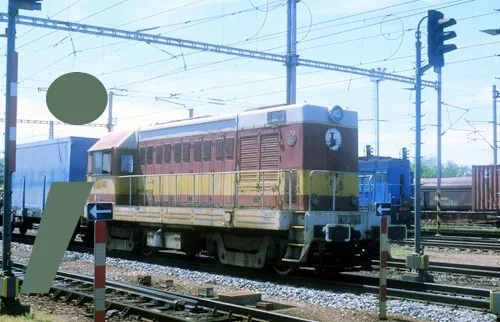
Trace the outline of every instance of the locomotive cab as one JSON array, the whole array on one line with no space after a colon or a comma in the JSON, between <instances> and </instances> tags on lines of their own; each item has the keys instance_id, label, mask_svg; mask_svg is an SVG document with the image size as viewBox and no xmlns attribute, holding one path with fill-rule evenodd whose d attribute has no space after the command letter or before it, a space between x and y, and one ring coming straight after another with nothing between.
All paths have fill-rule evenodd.
<instances>
[{"instance_id":1,"label":"locomotive cab","mask_svg":"<svg viewBox=\"0 0 500 322\"><path fill-rule=\"evenodd\" d=\"M137 157L135 131L125 131L121 132L111 132L106 135L88 150L87 178L87 182L94 182L87 202L109 202L122 204L132 202L129 197L133 195L129 193L130 186L124 183L120 176L131 175L136 174L137 164ZM93 229L92 225L87 225L87 220L86 213L84 213L81 222L81 232L86 236L92 236Z\"/></svg>"}]
</instances>

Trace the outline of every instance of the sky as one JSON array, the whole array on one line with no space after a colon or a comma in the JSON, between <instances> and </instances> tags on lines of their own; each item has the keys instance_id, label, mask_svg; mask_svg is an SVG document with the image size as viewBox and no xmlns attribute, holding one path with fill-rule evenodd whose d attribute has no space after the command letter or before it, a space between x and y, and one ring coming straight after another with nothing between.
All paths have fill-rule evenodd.
<instances>
[{"instance_id":1,"label":"sky","mask_svg":"<svg viewBox=\"0 0 500 322\"><path fill-rule=\"evenodd\" d=\"M192 108L195 116L234 113L249 108L286 103L286 67L279 63L142 42L27 26L17 24L16 48L19 54L18 120L56 120L50 113L45 102L46 89L57 77L70 72L86 72L98 77L108 90L113 89L113 112L116 123L115 131L188 117L188 109ZM382 68L391 73L414 77L415 55L415 33L418 23L430 9L439 10L448 18L456 18L457 24L448 29L457 32L457 37L447 42L457 44L458 49L445 55L446 64L442 73L442 159L464 165L491 164L493 160L492 86L500 83L500 39L479 30L500 28L500 0L354 0L350 1L302 0L297 5L297 52L301 58L369 69ZM148 29L145 33L280 54L286 54L286 0L179 0L175 1L127 0L43 0L41 11L21 11L20 15L134 31ZM297 102L328 106L339 105L346 109L357 111L359 120L359 153L364 155L364 145L373 143L373 84L369 78L358 75L297 66ZM410 89L410 84L384 80L379 83L380 129L380 155L399 158L401 147L407 147L411 158L415 156L415 92ZM422 95L422 157L431 157L437 154L437 95L434 89L424 88ZM18 144L49 139L49 125L19 123L17 129ZM108 130L104 127L55 125L55 137L79 136L100 137ZM427 59L426 20L421 25L423 66ZM0 38L0 64L6 65L6 38ZM436 74L430 68L423 76L423 80L436 81ZM101 125L107 123L108 110L94 124ZM7 13L7 0L0 4L0 12ZM0 86L5 94L5 71Z\"/></svg>"}]
</instances>

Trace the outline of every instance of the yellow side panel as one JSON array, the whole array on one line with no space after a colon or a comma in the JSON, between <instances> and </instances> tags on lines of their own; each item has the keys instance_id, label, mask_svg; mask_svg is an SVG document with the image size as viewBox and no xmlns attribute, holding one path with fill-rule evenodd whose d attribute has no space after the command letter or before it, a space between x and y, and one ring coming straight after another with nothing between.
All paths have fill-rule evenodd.
<instances>
[{"instance_id":1,"label":"yellow side panel","mask_svg":"<svg viewBox=\"0 0 500 322\"><path fill-rule=\"evenodd\" d=\"M317 172L313 173L310 181L310 170L300 170L297 177L299 194L304 195L309 195L309 181L311 184L312 193L315 193L320 196L331 196L333 193L332 189L333 185L333 178L332 174L328 173ZM344 196L346 197L354 195L358 195L358 173L346 173L344 174L339 174L336 178L336 196Z\"/></svg>"}]
</instances>

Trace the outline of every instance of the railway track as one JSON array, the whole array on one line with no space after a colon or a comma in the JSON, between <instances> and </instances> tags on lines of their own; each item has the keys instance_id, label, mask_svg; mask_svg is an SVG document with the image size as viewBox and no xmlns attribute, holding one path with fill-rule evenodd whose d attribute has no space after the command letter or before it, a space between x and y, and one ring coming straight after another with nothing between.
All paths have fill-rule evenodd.
<instances>
[{"instance_id":1,"label":"railway track","mask_svg":"<svg viewBox=\"0 0 500 322\"><path fill-rule=\"evenodd\" d=\"M451 248L468 249L487 250L496 251L500 251L500 242L497 238L485 239L477 238L475 241L473 238L461 237L453 237L421 237L421 244L426 246L441 247ZM401 241L391 241L391 243L397 244L410 245L414 243L414 238L409 238Z\"/></svg>"},{"instance_id":2,"label":"railway track","mask_svg":"<svg viewBox=\"0 0 500 322\"><path fill-rule=\"evenodd\" d=\"M123 317L134 315L154 321L177 321L181 322L196 321L212 321L225 322L249 321L312 322L311 320L290 316L276 312L261 310L255 308L226 303L215 300L200 298L178 294L163 290L106 280L106 302L108 310L114 309L121 311ZM74 273L59 271L56 276L50 291L51 296L55 299L63 299L66 303L71 301L76 305L93 304L93 277ZM26 265L14 262L13 267L22 282Z\"/></svg>"},{"instance_id":3,"label":"railway track","mask_svg":"<svg viewBox=\"0 0 500 322\"><path fill-rule=\"evenodd\" d=\"M489 277L500 278L500 267L494 266L479 265L437 262L430 262L429 270L435 272L483 277ZM160 256L142 256L139 258L134 258L135 254L121 253L112 252L108 255L126 259L134 259L147 262L148 263L173 265L184 268L188 268L192 267L192 263L186 262L187 260L184 255L180 255L168 253L159 253L162 255L170 255L170 257ZM74 242L69 245L68 250L71 251L93 254L93 249L85 246L78 242ZM201 261L208 272L214 272L220 270L219 265L214 264L207 258L199 258L196 260L199 265ZM16 234L12 241L32 245L36 236L29 235L22 236ZM388 267L403 269L407 269L406 264L404 259L393 258L388 263ZM491 244L500 243L497 239L483 239L484 243ZM453 237L453 241L457 240L470 241L478 238ZM225 267L229 272L233 267ZM374 264L378 264L378 260L374 260ZM445 239L450 237L436 238L439 239ZM254 270L248 270L250 273Z\"/></svg>"},{"instance_id":4,"label":"railway track","mask_svg":"<svg viewBox=\"0 0 500 322\"><path fill-rule=\"evenodd\" d=\"M344 291L362 294L372 294L377 295L379 291L379 282L377 277L347 273L316 275L306 269L295 273L293 277L266 274L255 270L230 267L222 267L207 260L197 260L193 263L181 255L183 259L177 259L175 255L172 257L152 256L133 259L150 263L192 269L194 265L197 270L209 273L225 274L234 277L240 277L265 282L270 282L282 285L288 285L296 287L304 287L328 291ZM472 309L487 311L490 307L490 290L486 289L463 287L433 283L424 283L392 279L388 279L388 297L393 298L414 300L423 302L457 306ZM500 267L494 267L433 262L429 264L431 271L478 276L495 277L500 277ZM389 267L406 268L404 259L393 259L388 262ZM93 249L76 245L70 245L69 250L91 253ZM34 240L34 236L18 237L29 243ZM135 288L143 288L153 290L157 292L164 292L153 288L133 286ZM116 254L122 257L132 259L132 255ZM111 288L114 282L108 282Z\"/></svg>"},{"instance_id":5,"label":"railway track","mask_svg":"<svg viewBox=\"0 0 500 322\"><path fill-rule=\"evenodd\" d=\"M473 288L431 283L426 283L392 279L387 279L387 293L388 297L403 299L408 299L422 302L455 306L472 309L488 311L490 307L490 289ZM339 278L343 281L338 286L345 284L352 290L357 288L364 293L378 294L379 290L379 279L375 277L358 275L340 274Z\"/></svg>"},{"instance_id":6,"label":"railway track","mask_svg":"<svg viewBox=\"0 0 500 322\"><path fill-rule=\"evenodd\" d=\"M487 277L500 278L500 267L496 266L470 265L472 264L445 263L443 262L429 262L429 271L435 272L452 274L473 276L482 277ZM407 269L406 264L404 259L397 259L395 258L390 260L387 264L389 268ZM374 262L378 264L380 262L376 261Z\"/></svg>"},{"instance_id":7,"label":"railway track","mask_svg":"<svg viewBox=\"0 0 500 322\"><path fill-rule=\"evenodd\" d=\"M247 319L252 316L252 321L277 321L288 322L311 321L286 315L281 313L259 310L254 308L225 303L214 300L182 295L150 287L140 286L106 280L108 309L114 309L154 320L168 318L173 321L208 321L216 316L218 321L251 321ZM387 292L389 298L405 299L428 303L448 305L478 310L487 311L490 307L490 290L438 284L388 279L387 283L388 287ZM326 279L320 279L303 277L293 280L292 285L331 291L345 291L361 294L379 294L378 278L366 276L341 273ZM77 305L93 302L93 277L62 271L58 273L51 289L51 294L56 298L62 297L67 301L74 299ZM290 284L290 280L278 275L272 282L277 282L281 280L282 285ZM25 264L14 263L14 267L19 273L25 269Z\"/></svg>"}]
</instances>

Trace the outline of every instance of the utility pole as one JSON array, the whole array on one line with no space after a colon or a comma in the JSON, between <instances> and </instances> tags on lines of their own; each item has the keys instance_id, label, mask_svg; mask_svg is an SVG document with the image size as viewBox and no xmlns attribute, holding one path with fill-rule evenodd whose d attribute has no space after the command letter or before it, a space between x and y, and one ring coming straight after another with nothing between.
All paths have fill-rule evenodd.
<instances>
[{"instance_id":1,"label":"utility pole","mask_svg":"<svg viewBox=\"0 0 500 322\"><path fill-rule=\"evenodd\" d=\"M12 266L10 254L11 248L11 191L12 173L15 172L16 140L17 99L17 80L18 72L17 68L18 62L18 56L15 50L16 27L15 22L18 12L17 1L9 0L9 4L8 13L9 17L7 31L7 66L6 81L5 138L5 154L4 177L3 215L2 219L3 233L3 258L2 262L3 278L7 278L10 282L12 275Z\"/></svg>"},{"instance_id":2,"label":"utility pole","mask_svg":"<svg viewBox=\"0 0 500 322\"><path fill-rule=\"evenodd\" d=\"M420 212L421 188L421 105L422 75L433 66L435 71L438 75L438 134L439 138L438 151L438 174L440 177L441 131L441 69L444 65L444 54L458 48L453 44L443 44L444 41L456 37L456 32L444 32L444 28L457 24L454 18L446 19L441 12L434 10L428 10L428 16L423 18L419 21L416 33L416 107L416 142L415 165L415 184L414 215L414 237L415 241L413 254L407 256L408 267L417 270L419 280L427 280L432 277L426 272L429 266L428 255L423 255L420 243L420 224L421 214ZM424 66L421 65L421 34L420 29L421 23L428 18L427 29L427 34L428 64Z\"/></svg>"},{"instance_id":3,"label":"utility pole","mask_svg":"<svg viewBox=\"0 0 500 322\"><path fill-rule=\"evenodd\" d=\"M287 94L286 100L287 104L296 104L296 68L298 61L298 56L296 53L297 17L297 0L287 0L287 54L286 58L287 76L286 87L287 85L286 96Z\"/></svg>"},{"instance_id":4,"label":"utility pole","mask_svg":"<svg viewBox=\"0 0 500 322\"><path fill-rule=\"evenodd\" d=\"M4 181L3 214L2 218L3 232L2 236L3 246L2 271L2 284L1 311L13 314L24 314L27 307L22 306L16 298L18 294L16 278L12 271L11 250L12 227L11 214L12 173L15 172L16 160L16 136L17 102L18 66L18 55L15 50L16 30L16 19L19 13L19 9L34 10L41 10L41 4L34 0L27 1L9 0L8 5L7 46L6 77L6 84L5 125L5 147Z\"/></svg>"},{"instance_id":5,"label":"utility pole","mask_svg":"<svg viewBox=\"0 0 500 322\"><path fill-rule=\"evenodd\" d=\"M372 96L373 100L373 141L376 151L376 157L380 156L380 135L379 122L380 124L379 115L379 83L384 80L384 76L377 76L375 74L369 78L373 83L373 92ZM378 68L378 72L385 73L385 67L381 72L381 68ZM374 69L371 70L375 71Z\"/></svg>"},{"instance_id":6,"label":"utility pole","mask_svg":"<svg viewBox=\"0 0 500 322\"><path fill-rule=\"evenodd\" d=\"M49 121L49 140L52 140L54 137L54 123L53 121Z\"/></svg>"},{"instance_id":7,"label":"utility pole","mask_svg":"<svg viewBox=\"0 0 500 322\"><path fill-rule=\"evenodd\" d=\"M440 236L441 220L441 183L442 165L441 152L442 144L441 146L442 132L442 91L441 86L442 84L441 67L438 67L434 69L437 74L438 81L437 96L437 157L437 198L436 202L437 210L437 229L436 236Z\"/></svg>"},{"instance_id":8,"label":"utility pole","mask_svg":"<svg viewBox=\"0 0 500 322\"><path fill-rule=\"evenodd\" d=\"M113 97L114 93L113 91L109 91L108 94L108 122L107 126L108 132L112 132L113 128L113 118L112 120L113 114Z\"/></svg>"},{"instance_id":9,"label":"utility pole","mask_svg":"<svg viewBox=\"0 0 500 322\"><path fill-rule=\"evenodd\" d=\"M415 188L414 211L414 255L419 256L420 254L420 211L421 185L420 187L421 179L421 85L421 77L423 73L421 65L421 45L420 36L421 38L420 26L422 22L426 17L425 17L419 22L416 34L416 77L416 103L415 114L416 120L415 139L416 143L415 160Z\"/></svg>"},{"instance_id":10,"label":"utility pole","mask_svg":"<svg viewBox=\"0 0 500 322\"><path fill-rule=\"evenodd\" d=\"M497 155L498 150L497 141L497 111L496 104L497 100L500 96L497 90L496 89L496 85L493 85L493 161L494 165L497 165L497 160L498 162ZM480 30L481 32L494 36L499 36L500 34L500 28L496 29L492 29ZM493 9L496 11L500 11L500 9Z\"/></svg>"},{"instance_id":11,"label":"utility pole","mask_svg":"<svg viewBox=\"0 0 500 322\"><path fill-rule=\"evenodd\" d=\"M108 119L107 126L108 132L112 132L114 124L113 123L113 97L116 96L127 96L125 95L116 94L114 91L127 91L126 89L122 89L116 88L113 87L108 90Z\"/></svg>"},{"instance_id":12,"label":"utility pole","mask_svg":"<svg viewBox=\"0 0 500 322\"><path fill-rule=\"evenodd\" d=\"M496 89L496 85L493 85L493 161L494 165L497 165L497 154L498 150L497 143L497 105L496 107L497 100L500 96L500 94Z\"/></svg>"}]
</instances>

